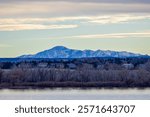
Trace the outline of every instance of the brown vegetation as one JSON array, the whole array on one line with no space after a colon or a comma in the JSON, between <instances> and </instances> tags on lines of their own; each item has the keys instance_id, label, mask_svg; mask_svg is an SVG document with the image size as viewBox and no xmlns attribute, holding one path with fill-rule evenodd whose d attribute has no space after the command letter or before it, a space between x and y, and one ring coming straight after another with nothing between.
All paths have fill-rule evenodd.
<instances>
[{"instance_id":1,"label":"brown vegetation","mask_svg":"<svg viewBox=\"0 0 150 117\"><path fill-rule=\"evenodd\" d=\"M136 62L133 60L129 60L133 62L128 62L127 60L123 60L125 61L119 59L118 61L113 60L89 59L89 61L85 60L69 60L66 62L54 62L46 61L46 65L45 62L41 61L24 62L16 63L18 62L5 65L5 63L1 63L2 68L0 70L0 88L24 88L33 87L31 88L38 87L44 88L47 87L149 87L150 85L150 61L140 62ZM10 66L8 67L7 65L11 65L11 68ZM3 66L6 66L4 70ZM40 66L37 65L40 63Z\"/></svg>"}]
</instances>

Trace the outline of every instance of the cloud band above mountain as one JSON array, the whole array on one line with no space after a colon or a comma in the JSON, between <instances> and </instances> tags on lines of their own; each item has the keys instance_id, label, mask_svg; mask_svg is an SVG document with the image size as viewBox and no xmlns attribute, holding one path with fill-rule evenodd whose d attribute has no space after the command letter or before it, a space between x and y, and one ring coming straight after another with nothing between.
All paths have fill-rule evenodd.
<instances>
[{"instance_id":1,"label":"cloud band above mountain","mask_svg":"<svg viewBox=\"0 0 150 117\"><path fill-rule=\"evenodd\" d=\"M150 31L146 31L144 32L136 32L132 33L134 32L126 33L118 33L104 34L100 34L86 35L80 35L68 37L63 37L66 38L74 38L79 39L77 38L84 39L94 39L92 38L97 39L103 39L107 38L111 39L116 38L114 39L121 38L131 38L129 37L135 38L133 37L137 38L150 37Z\"/></svg>"},{"instance_id":2,"label":"cloud band above mountain","mask_svg":"<svg viewBox=\"0 0 150 117\"><path fill-rule=\"evenodd\" d=\"M98 1L98 0L94 2L92 1L83 1L73 2L73 0L69 1L70 0L64 1L65 0L59 1L50 1L36 0L28 1L24 0L21 2L17 1L13 1L11 2L8 0L4 2L1 2L0 7L0 12L1 16L0 17L38 17L40 16L45 17L64 16L72 16L91 15L107 14L122 13L149 13L150 11L150 2L146 1L137 1L135 0L123 2L123 0L114 2L111 0L107 1L107 2L103 0L104 1Z\"/></svg>"},{"instance_id":3,"label":"cloud band above mountain","mask_svg":"<svg viewBox=\"0 0 150 117\"><path fill-rule=\"evenodd\" d=\"M48 29L59 29L72 28L76 28L82 24L93 24L94 26L95 22L97 24L112 24L123 23L127 23L129 22L143 20L150 19L150 15L148 14L143 15L137 14L139 15L127 14L121 14L116 15L108 15L90 16L83 16L65 17L61 17L43 18L1 18L0 21L0 31L7 31L24 30L31 30ZM67 22L67 23L68 24L64 24L65 21L65 23ZM68 22L72 22L70 23L68 23ZM78 23L75 22L77 21Z\"/></svg>"},{"instance_id":4,"label":"cloud band above mountain","mask_svg":"<svg viewBox=\"0 0 150 117\"><path fill-rule=\"evenodd\" d=\"M58 2L89 2L104 3L150 3L150 1L148 0L0 0L0 2L27 2L25 1L32 2L42 2L40 1L47 2L55 2L53 1Z\"/></svg>"}]
</instances>

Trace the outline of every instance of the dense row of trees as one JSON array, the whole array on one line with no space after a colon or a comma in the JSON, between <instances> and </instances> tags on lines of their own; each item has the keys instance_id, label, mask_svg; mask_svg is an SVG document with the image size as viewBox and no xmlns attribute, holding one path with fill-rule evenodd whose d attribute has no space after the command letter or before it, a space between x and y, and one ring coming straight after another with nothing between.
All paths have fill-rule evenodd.
<instances>
[{"instance_id":1,"label":"dense row of trees","mask_svg":"<svg viewBox=\"0 0 150 117\"><path fill-rule=\"evenodd\" d=\"M41 67L43 68L38 67L28 66L29 64L27 63L31 63L33 62L22 62L16 63L18 62L12 63L1 63L0 76L0 87L10 86L25 85L27 86L30 85L38 84L38 86L54 86L55 83L60 83L59 86L61 86L61 83L65 83L67 82L69 83L65 85L73 86L71 87L76 86L76 83L80 84L79 86L102 86L114 86L113 84L115 84L115 86L123 87L129 87L133 86L134 87L139 86L143 87L150 86L150 61L142 59L144 61L134 61L130 59L130 62L121 59L116 62L112 59L101 62L96 59L89 59L87 62L85 58L85 60L80 60L68 61L65 63L63 62L63 64L72 64L76 65L77 67L73 69L68 67L61 68L57 68ZM130 69L126 68L122 65L127 65L127 66L132 64L134 66ZM18 65L19 66L17 67L11 67L8 69L4 69L7 65L10 66ZM34 64L36 65L40 62L34 61ZM19 67L22 63L23 63L24 67ZM96 67L92 67L88 65L96 66ZM51 62L51 64L53 63L57 63L55 62ZM98 64L100 68L97 68ZM117 62L120 61L122 62ZM3 64L4 66L1 65ZM26 67L24 66L27 65ZM87 84L89 85L84 85Z\"/></svg>"},{"instance_id":2,"label":"dense row of trees","mask_svg":"<svg viewBox=\"0 0 150 117\"><path fill-rule=\"evenodd\" d=\"M61 69L59 68L66 69L78 69L83 67L87 68L96 69L107 69L105 70L112 69L119 69L123 68L123 64L132 64L134 68L136 68L148 62L150 60L147 58L86 58L88 59L84 58L85 59L81 58L83 59L61 59L55 60L51 59L47 60L34 60L28 61L30 60L18 61L11 62L11 61L4 62L0 62L0 69L5 69L22 68L54 68Z\"/></svg>"}]
</instances>

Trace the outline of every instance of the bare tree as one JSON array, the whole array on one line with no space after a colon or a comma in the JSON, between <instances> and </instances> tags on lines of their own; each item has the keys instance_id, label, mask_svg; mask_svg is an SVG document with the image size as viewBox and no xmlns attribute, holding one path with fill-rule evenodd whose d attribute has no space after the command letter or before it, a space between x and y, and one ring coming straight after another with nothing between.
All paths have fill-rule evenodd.
<instances>
[{"instance_id":1,"label":"bare tree","mask_svg":"<svg viewBox=\"0 0 150 117\"><path fill-rule=\"evenodd\" d=\"M0 83L1 85L2 81L3 72L0 68Z\"/></svg>"},{"instance_id":2,"label":"bare tree","mask_svg":"<svg viewBox=\"0 0 150 117\"><path fill-rule=\"evenodd\" d=\"M150 72L150 59L145 65L145 69Z\"/></svg>"}]
</instances>

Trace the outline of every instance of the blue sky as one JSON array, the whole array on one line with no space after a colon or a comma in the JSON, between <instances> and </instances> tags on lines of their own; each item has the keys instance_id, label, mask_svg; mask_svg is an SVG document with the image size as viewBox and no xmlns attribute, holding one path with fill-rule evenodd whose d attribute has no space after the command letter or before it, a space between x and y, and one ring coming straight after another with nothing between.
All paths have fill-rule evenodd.
<instances>
[{"instance_id":1,"label":"blue sky","mask_svg":"<svg viewBox=\"0 0 150 117\"><path fill-rule=\"evenodd\" d=\"M150 0L106 0L54 0L0 0L0 57L15 57L24 54L33 54L43 50L51 48L54 46L61 45L65 46L69 48L80 49L91 49L96 50L98 49L105 50L126 51L144 54L150 54Z\"/></svg>"}]
</instances>

